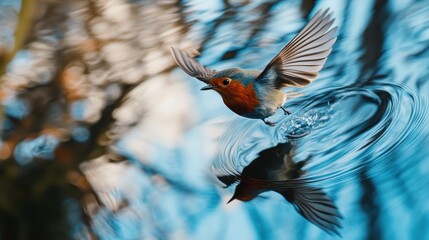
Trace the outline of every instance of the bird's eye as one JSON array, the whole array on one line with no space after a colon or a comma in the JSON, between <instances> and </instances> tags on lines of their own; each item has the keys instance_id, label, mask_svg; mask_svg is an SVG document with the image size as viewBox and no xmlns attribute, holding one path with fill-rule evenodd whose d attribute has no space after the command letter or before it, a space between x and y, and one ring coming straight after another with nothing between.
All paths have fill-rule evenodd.
<instances>
[{"instance_id":1,"label":"bird's eye","mask_svg":"<svg viewBox=\"0 0 429 240\"><path fill-rule=\"evenodd\" d=\"M229 85L229 84L231 81L232 80L228 78L228 79L223 80L222 84L225 86Z\"/></svg>"}]
</instances>

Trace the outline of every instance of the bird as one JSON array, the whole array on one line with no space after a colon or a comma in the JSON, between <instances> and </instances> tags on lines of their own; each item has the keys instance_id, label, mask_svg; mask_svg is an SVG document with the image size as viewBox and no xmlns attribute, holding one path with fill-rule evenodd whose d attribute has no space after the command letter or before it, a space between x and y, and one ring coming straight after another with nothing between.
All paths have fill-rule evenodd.
<instances>
[{"instance_id":1,"label":"bird","mask_svg":"<svg viewBox=\"0 0 429 240\"><path fill-rule=\"evenodd\" d=\"M337 38L336 34L339 27L331 28L336 18L332 18L332 13L329 9L323 10L319 10L306 25L268 64L262 71L233 68L217 71L199 63L194 57L199 54L197 50L184 50L174 47L170 47L171 54L179 67L187 74L198 79L206 84L201 90L214 90L220 94L225 105L235 113L243 117L254 119L260 119L266 124L270 126L276 126L275 122L268 121L267 118L275 114L278 109L282 109L286 116L292 113L283 107L287 98L287 94L281 90L287 87L303 87L309 84L317 78L319 73L327 59Z\"/></svg>"},{"instance_id":2,"label":"bird","mask_svg":"<svg viewBox=\"0 0 429 240\"><path fill-rule=\"evenodd\" d=\"M340 236L338 229L341 228L340 220L342 216L332 200L324 193L322 189L310 186L301 177L307 173L302 168L308 163L309 159L298 162L294 161L293 156L295 155L294 146L290 141L264 150L259 153L259 156L248 164L241 172L227 164L222 163L218 163L216 176L227 188L238 181L232 198L227 202L229 203L234 200L238 200L247 202L253 200L260 194L269 191L273 191L278 193L294 206L297 211L306 219L320 228L329 234L336 234Z\"/></svg>"}]
</instances>

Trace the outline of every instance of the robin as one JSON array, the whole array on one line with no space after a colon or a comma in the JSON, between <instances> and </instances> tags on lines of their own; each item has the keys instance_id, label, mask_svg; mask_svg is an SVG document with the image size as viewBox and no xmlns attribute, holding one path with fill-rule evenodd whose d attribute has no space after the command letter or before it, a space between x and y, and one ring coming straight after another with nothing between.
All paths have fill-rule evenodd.
<instances>
[{"instance_id":1,"label":"robin","mask_svg":"<svg viewBox=\"0 0 429 240\"><path fill-rule=\"evenodd\" d=\"M190 52L171 47L171 52L177 64L188 74L198 79L207 84L200 90L214 90L220 94L226 106L235 113L246 118L259 119L263 120L266 125L273 126L276 124L265 119L276 113L277 109L282 109L286 115L291 113L283 107L287 97L282 88L291 86L298 87L306 86L316 79L328 56L336 39L337 27L330 29L335 19L332 16L328 8L324 11L319 10L303 29L271 60L262 72L258 71L233 68L217 71L202 65L194 59ZM198 51L193 50L194 53Z\"/></svg>"}]
</instances>

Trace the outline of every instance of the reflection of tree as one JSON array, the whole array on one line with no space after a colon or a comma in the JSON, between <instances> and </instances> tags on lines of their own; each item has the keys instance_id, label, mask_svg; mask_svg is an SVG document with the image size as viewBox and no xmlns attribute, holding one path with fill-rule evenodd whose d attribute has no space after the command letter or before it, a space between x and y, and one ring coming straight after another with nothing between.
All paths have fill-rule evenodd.
<instances>
[{"instance_id":1,"label":"reflection of tree","mask_svg":"<svg viewBox=\"0 0 429 240\"><path fill-rule=\"evenodd\" d=\"M385 42L385 29L387 28L389 13L386 7L388 1L384 0L376 0L374 2L373 13L368 24L363 33L361 45L364 50L362 55L360 59L363 65L360 78L365 78L369 79L364 83L367 84L374 80L374 75L376 75L378 70L377 66L380 62L381 56L382 58L383 45ZM363 83L365 82L361 81Z\"/></svg>"},{"instance_id":2,"label":"reflection of tree","mask_svg":"<svg viewBox=\"0 0 429 240\"><path fill-rule=\"evenodd\" d=\"M380 206L377 190L372 179L367 176L367 170L366 168L359 174L360 180L362 183L362 196L360 202L361 206L365 213L367 218L367 232L366 239L383 239L382 234L380 226Z\"/></svg>"},{"instance_id":3,"label":"reflection of tree","mask_svg":"<svg viewBox=\"0 0 429 240\"><path fill-rule=\"evenodd\" d=\"M147 3L131 3L127 1L54 1L23 1L15 38L15 49L1 55L1 73L15 55L10 70L3 76L0 97L5 106L0 149L0 190L5 193L0 196L0 235L5 239L67 239L71 234L85 234L93 210L86 211L83 207L103 204L79 166L83 162L103 156L112 159L120 159L109 147L133 122L119 124L112 113L128 101L126 97L132 89L147 78L174 67L167 46L172 45L183 32L183 26L177 26L178 21L185 22L175 13L176 3L151 4ZM159 36L171 29L178 29L169 35ZM167 9L173 13L169 15L158 14Z\"/></svg>"}]
</instances>

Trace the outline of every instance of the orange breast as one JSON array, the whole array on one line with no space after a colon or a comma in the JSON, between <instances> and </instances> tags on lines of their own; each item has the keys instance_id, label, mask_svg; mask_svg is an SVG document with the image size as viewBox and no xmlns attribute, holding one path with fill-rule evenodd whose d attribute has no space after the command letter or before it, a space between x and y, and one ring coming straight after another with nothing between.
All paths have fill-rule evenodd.
<instances>
[{"instance_id":1,"label":"orange breast","mask_svg":"<svg viewBox=\"0 0 429 240\"><path fill-rule=\"evenodd\" d=\"M256 95L253 84L248 84L250 85L245 86L238 82L233 81L225 90L221 92L222 97L224 102L231 110L240 115L245 115L254 112L256 108L259 104L259 101Z\"/></svg>"}]
</instances>

